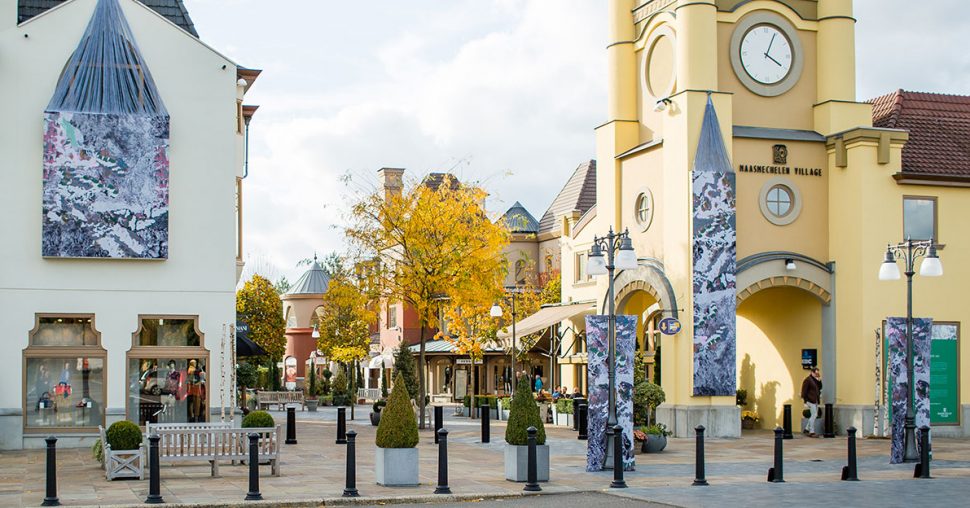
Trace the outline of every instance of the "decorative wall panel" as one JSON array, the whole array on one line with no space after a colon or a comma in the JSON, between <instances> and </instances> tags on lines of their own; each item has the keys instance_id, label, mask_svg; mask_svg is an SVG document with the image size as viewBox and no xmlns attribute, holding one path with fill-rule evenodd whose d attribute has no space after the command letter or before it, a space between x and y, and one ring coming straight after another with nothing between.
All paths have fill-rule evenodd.
<instances>
[{"instance_id":1,"label":"decorative wall panel","mask_svg":"<svg viewBox=\"0 0 970 508\"><path fill-rule=\"evenodd\" d=\"M906 318L888 318L886 322L886 330L889 347L889 379L892 386L891 391L892 433L890 462L894 464L903 462L904 453L905 419L907 413L909 384L907 376ZM920 427L930 425L930 394L929 389L930 371L932 318L913 318L913 349L915 388L914 398L915 414L915 424L917 428L917 448L919 447Z\"/></svg>"}]
</instances>

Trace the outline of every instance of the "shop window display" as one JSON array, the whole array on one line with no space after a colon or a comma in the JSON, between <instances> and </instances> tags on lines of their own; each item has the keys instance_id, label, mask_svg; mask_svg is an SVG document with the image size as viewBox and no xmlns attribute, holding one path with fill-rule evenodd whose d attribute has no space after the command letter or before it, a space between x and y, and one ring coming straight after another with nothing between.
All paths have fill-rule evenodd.
<instances>
[{"instance_id":1,"label":"shop window display","mask_svg":"<svg viewBox=\"0 0 970 508\"><path fill-rule=\"evenodd\" d=\"M144 318L141 321L141 329L139 333L139 340L137 345L142 346L177 347L200 347L200 337L195 328L195 319Z\"/></svg>"},{"instance_id":2,"label":"shop window display","mask_svg":"<svg viewBox=\"0 0 970 508\"><path fill-rule=\"evenodd\" d=\"M88 430L104 423L105 379L105 353L99 344L99 335L95 329L92 316L45 316L36 317L36 325L30 334L29 347L24 350L24 431L58 428L65 429L84 428Z\"/></svg>"},{"instance_id":3,"label":"shop window display","mask_svg":"<svg viewBox=\"0 0 970 508\"><path fill-rule=\"evenodd\" d=\"M130 358L128 369L130 378L128 390L129 398L127 418L139 424L165 422L204 422L208 413L207 394L207 369L206 360L202 358Z\"/></svg>"}]
</instances>

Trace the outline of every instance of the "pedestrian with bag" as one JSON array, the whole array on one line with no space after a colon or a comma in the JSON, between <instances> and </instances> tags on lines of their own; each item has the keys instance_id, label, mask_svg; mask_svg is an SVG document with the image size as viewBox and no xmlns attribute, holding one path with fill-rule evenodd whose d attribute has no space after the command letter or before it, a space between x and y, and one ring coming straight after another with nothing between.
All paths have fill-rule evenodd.
<instances>
[{"instance_id":1,"label":"pedestrian with bag","mask_svg":"<svg viewBox=\"0 0 970 508\"><path fill-rule=\"evenodd\" d=\"M818 414L818 408L820 404L820 400L822 385L820 372L817 367L813 367L810 373L803 382L801 390L801 397L810 412L806 427L802 431L810 436L809 437L817 438L818 436L815 432L815 424Z\"/></svg>"}]
</instances>

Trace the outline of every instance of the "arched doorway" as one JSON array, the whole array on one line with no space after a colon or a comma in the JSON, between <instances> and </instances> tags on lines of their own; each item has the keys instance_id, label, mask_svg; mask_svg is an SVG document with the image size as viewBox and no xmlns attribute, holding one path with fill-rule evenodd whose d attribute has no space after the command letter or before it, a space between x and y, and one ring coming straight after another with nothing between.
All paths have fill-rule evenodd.
<instances>
[{"instance_id":1,"label":"arched doorway","mask_svg":"<svg viewBox=\"0 0 970 508\"><path fill-rule=\"evenodd\" d=\"M614 283L617 315L633 315L638 317L636 352L644 352L647 365L647 379L660 384L659 368L660 364L661 335L659 331L659 321L667 316L678 317L676 301L671 286L663 271L663 266L655 259L640 259L638 269L624 271L617 276Z\"/></svg>"},{"instance_id":2,"label":"arched doorway","mask_svg":"<svg viewBox=\"0 0 970 508\"><path fill-rule=\"evenodd\" d=\"M737 314L737 362L738 388L747 391L747 404L743 409L756 411L761 419L757 427L771 429L782 425L783 405L792 404L793 429L798 432L803 406L800 396L801 385L809 371L802 367L802 350L815 350L819 363L822 358L823 334L823 308L832 299L827 291L811 281L792 276L764 278L739 291Z\"/></svg>"}]
</instances>

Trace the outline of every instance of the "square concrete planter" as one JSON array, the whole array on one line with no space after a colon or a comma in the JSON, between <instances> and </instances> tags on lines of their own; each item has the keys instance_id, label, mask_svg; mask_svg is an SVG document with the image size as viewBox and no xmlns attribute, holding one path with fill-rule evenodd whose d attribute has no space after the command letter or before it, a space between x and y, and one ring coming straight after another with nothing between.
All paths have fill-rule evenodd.
<instances>
[{"instance_id":1,"label":"square concrete planter","mask_svg":"<svg viewBox=\"0 0 970 508\"><path fill-rule=\"evenodd\" d=\"M524 482L528 481L528 446L520 446L505 444L505 476L507 480L518 482ZM539 445L536 447L537 469L537 480L540 482L549 482L549 445Z\"/></svg>"},{"instance_id":2,"label":"square concrete planter","mask_svg":"<svg viewBox=\"0 0 970 508\"><path fill-rule=\"evenodd\" d=\"M375 471L377 484L385 486L415 486L419 484L418 478L419 468L419 456L417 448L386 448L376 447Z\"/></svg>"}]
</instances>

